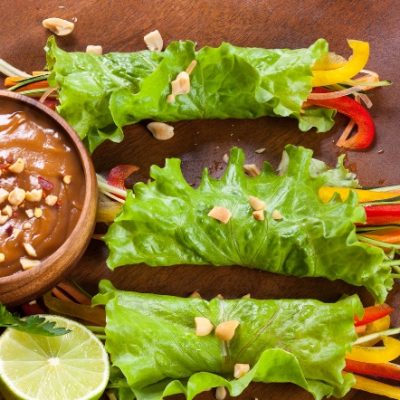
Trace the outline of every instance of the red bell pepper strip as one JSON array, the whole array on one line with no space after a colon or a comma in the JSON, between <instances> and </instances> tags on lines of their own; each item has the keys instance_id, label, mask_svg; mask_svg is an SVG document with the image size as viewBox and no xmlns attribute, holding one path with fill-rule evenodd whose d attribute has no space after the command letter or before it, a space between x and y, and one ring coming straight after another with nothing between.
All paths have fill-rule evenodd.
<instances>
[{"instance_id":1,"label":"red bell pepper strip","mask_svg":"<svg viewBox=\"0 0 400 400\"><path fill-rule=\"evenodd\" d=\"M355 325L356 327L368 324L374 321L384 317L392 313L394 309L388 305L386 304L380 304L382 305L377 305L369 307L364 308L364 315L362 319L360 320L356 315L355 318Z\"/></svg>"},{"instance_id":2,"label":"red bell pepper strip","mask_svg":"<svg viewBox=\"0 0 400 400\"><path fill-rule=\"evenodd\" d=\"M342 141L341 142L340 147L352 150L362 150L368 148L371 144L375 136L375 126L371 116L366 108L350 97L346 96L340 98L319 100L309 99L307 100L305 106L311 105L331 109L337 110L338 112L347 116L354 120L358 128L356 133L351 137ZM312 93L325 93L330 91L322 88L314 88Z\"/></svg>"},{"instance_id":3,"label":"red bell pepper strip","mask_svg":"<svg viewBox=\"0 0 400 400\"><path fill-rule=\"evenodd\" d=\"M23 304L21 307L23 311L24 316L27 316L39 314L44 314L47 312L35 301L31 301L33 302Z\"/></svg>"},{"instance_id":4,"label":"red bell pepper strip","mask_svg":"<svg viewBox=\"0 0 400 400\"><path fill-rule=\"evenodd\" d=\"M125 164L121 164L111 169L107 177L107 183L112 186L125 190L126 189L125 184L125 180L133 173L139 170L139 167L138 167L134 165Z\"/></svg>"},{"instance_id":5,"label":"red bell pepper strip","mask_svg":"<svg viewBox=\"0 0 400 400\"><path fill-rule=\"evenodd\" d=\"M56 110L57 105L59 104L57 99L50 97L49 97L45 99L43 104L50 108L50 109L55 110Z\"/></svg>"},{"instance_id":6,"label":"red bell pepper strip","mask_svg":"<svg viewBox=\"0 0 400 400\"><path fill-rule=\"evenodd\" d=\"M400 366L392 363L383 363L379 364L373 363L368 363L346 359L345 371L358 374L377 377L382 378L390 379L400 381Z\"/></svg>"},{"instance_id":7,"label":"red bell pepper strip","mask_svg":"<svg viewBox=\"0 0 400 400\"><path fill-rule=\"evenodd\" d=\"M365 206L366 218L367 218L366 223L368 225L385 225L396 224L400 223L400 204L385 204L383 205L377 205Z\"/></svg>"}]
</instances>

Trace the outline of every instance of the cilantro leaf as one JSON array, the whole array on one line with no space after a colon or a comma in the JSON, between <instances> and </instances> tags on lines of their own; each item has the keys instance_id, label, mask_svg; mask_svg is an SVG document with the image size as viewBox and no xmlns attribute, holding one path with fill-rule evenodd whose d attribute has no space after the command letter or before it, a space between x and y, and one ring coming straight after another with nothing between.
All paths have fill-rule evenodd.
<instances>
[{"instance_id":1,"label":"cilantro leaf","mask_svg":"<svg viewBox=\"0 0 400 400\"><path fill-rule=\"evenodd\" d=\"M44 316L33 315L26 318L20 318L19 316L8 311L5 306L0 304L0 327L6 328L10 328L25 332L30 334L34 334L48 336L60 336L66 334L70 332L70 330L61 327L57 327L55 322L48 321Z\"/></svg>"}]
</instances>

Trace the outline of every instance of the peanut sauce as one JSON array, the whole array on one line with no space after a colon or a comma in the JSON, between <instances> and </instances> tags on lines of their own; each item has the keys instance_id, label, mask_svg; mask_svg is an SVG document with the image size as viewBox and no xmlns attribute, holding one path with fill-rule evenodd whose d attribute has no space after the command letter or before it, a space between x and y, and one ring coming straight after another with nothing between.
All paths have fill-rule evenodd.
<instances>
[{"instance_id":1,"label":"peanut sauce","mask_svg":"<svg viewBox=\"0 0 400 400\"><path fill-rule=\"evenodd\" d=\"M23 269L39 267L41 262L63 244L77 223L83 205L85 181L81 164L77 154L67 136L57 131L57 127L37 112L21 105L20 111L15 111L15 104L5 104L0 111L0 276L7 276Z\"/></svg>"}]
</instances>

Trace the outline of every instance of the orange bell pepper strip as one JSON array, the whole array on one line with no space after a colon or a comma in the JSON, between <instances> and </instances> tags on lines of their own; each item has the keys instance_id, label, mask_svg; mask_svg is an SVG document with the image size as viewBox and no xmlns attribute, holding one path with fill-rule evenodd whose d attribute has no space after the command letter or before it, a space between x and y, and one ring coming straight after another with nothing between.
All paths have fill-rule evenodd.
<instances>
[{"instance_id":1,"label":"orange bell pepper strip","mask_svg":"<svg viewBox=\"0 0 400 400\"><path fill-rule=\"evenodd\" d=\"M386 229L381 229L365 232L364 231L362 235L368 238L379 241L392 244L400 244L400 228L384 228Z\"/></svg>"},{"instance_id":2,"label":"orange bell pepper strip","mask_svg":"<svg viewBox=\"0 0 400 400\"><path fill-rule=\"evenodd\" d=\"M346 359L351 360L369 363L385 363L393 360L400 356L400 341L391 337L385 337L385 335L382 339L384 345L376 347L364 347L356 345L352 348L351 352L346 355Z\"/></svg>"},{"instance_id":3,"label":"orange bell pepper strip","mask_svg":"<svg viewBox=\"0 0 400 400\"><path fill-rule=\"evenodd\" d=\"M359 202L361 203L370 202L389 199L400 196L400 191L391 191L385 192L375 191L360 189L351 188L335 187L330 187L324 186L319 189L319 196L324 203L330 201L335 193L338 193L343 202L348 199L350 192L355 192L358 196Z\"/></svg>"},{"instance_id":4,"label":"orange bell pepper strip","mask_svg":"<svg viewBox=\"0 0 400 400\"><path fill-rule=\"evenodd\" d=\"M357 375L354 375L356 382L352 388L364 391L369 393L388 397L388 398L400 400L400 388L393 386Z\"/></svg>"},{"instance_id":5,"label":"orange bell pepper strip","mask_svg":"<svg viewBox=\"0 0 400 400\"><path fill-rule=\"evenodd\" d=\"M389 363L375 364L367 363L351 360L346 360L346 365L344 371L359 374L400 381L400 365Z\"/></svg>"},{"instance_id":6,"label":"orange bell pepper strip","mask_svg":"<svg viewBox=\"0 0 400 400\"><path fill-rule=\"evenodd\" d=\"M360 72L364 68L368 61L369 57L369 44L368 42L353 40L347 40L349 47L353 50L353 54L347 62L342 66L336 69L320 70L313 70L312 86L315 87L333 85L342 82L346 82Z\"/></svg>"}]
</instances>

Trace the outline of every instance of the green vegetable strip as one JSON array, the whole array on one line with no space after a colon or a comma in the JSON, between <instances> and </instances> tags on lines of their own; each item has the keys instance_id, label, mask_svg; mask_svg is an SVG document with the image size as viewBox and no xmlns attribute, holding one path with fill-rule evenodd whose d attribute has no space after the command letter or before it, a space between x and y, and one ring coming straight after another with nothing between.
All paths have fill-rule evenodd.
<instances>
[{"instance_id":1,"label":"green vegetable strip","mask_svg":"<svg viewBox=\"0 0 400 400\"><path fill-rule=\"evenodd\" d=\"M267 115L298 118L301 131L306 131L314 127L321 132L329 130L333 124L333 110L309 108L302 111L301 106L311 91L311 66L328 52L328 43L321 38L308 48L295 50L272 50L257 48L242 48L226 43L217 48L205 47L196 51L194 42L188 41L171 42L163 52L151 52L147 50L130 53L111 53L101 56L78 52L67 53L56 46L55 38L50 38L46 47L48 67L51 73L48 83L59 86L60 105L58 111L76 130L92 151L106 139L119 143L123 138L122 127L146 119L173 121L197 119L256 118ZM167 102L167 97L171 92L171 81L175 79L179 72L184 71L194 59L198 62L191 76L191 89L189 94L178 95L174 103Z\"/></svg>"},{"instance_id":2,"label":"green vegetable strip","mask_svg":"<svg viewBox=\"0 0 400 400\"><path fill-rule=\"evenodd\" d=\"M364 222L365 214L354 193L343 203L337 195L328 204L321 201L317 192L322 185L349 186L357 183L340 162L336 168L330 169L320 161L312 160L312 151L301 147L287 146L280 176L266 162L260 177L249 177L243 172L244 152L236 147L231 151L230 160L224 176L219 180L211 179L205 170L200 186L196 189L190 186L183 177L178 159L167 159L165 168L154 166L150 169L153 181L147 184L139 183L134 186L134 195L130 190L122 211L108 230L105 239L110 251L107 263L112 269L122 265L144 263L152 266L164 266L184 264L238 265L297 277L323 277L333 280L341 279L354 286L365 286L379 302L383 302L393 284L390 266L382 264L386 257L382 250L359 241L356 235L355 223ZM266 203L265 221L254 220L248 199L249 195L257 197ZM207 215L214 206L222 206L231 211L232 216L227 224L223 224ZM271 213L277 209L284 217L280 220L274 220Z\"/></svg>"},{"instance_id":3,"label":"green vegetable strip","mask_svg":"<svg viewBox=\"0 0 400 400\"><path fill-rule=\"evenodd\" d=\"M94 299L94 304L106 304L107 325L106 330L106 347L111 356L112 364L121 371L137 400L159 400L168 395L183 393L190 400L200 393L214 387L226 386L232 396L237 396L252 382L291 382L307 390L317 399L327 396L343 397L355 382L351 374L342 374L345 363L345 355L350 349L356 338L353 316L362 314L362 305L356 295L332 304L327 304L314 300L257 300L253 299L223 300L216 298L210 301L200 299L186 298L118 291L107 281L101 281L99 294ZM213 333L204 337L196 337L194 318L199 316L206 317L216 326L223 321L236 320L240 322L233 339L225 346ZM251 371L240 379L233 379L233 370L236 363L250 364ZM121 384L121 377L114 377L117 386Z\"/></svg>"}]
</instances>

